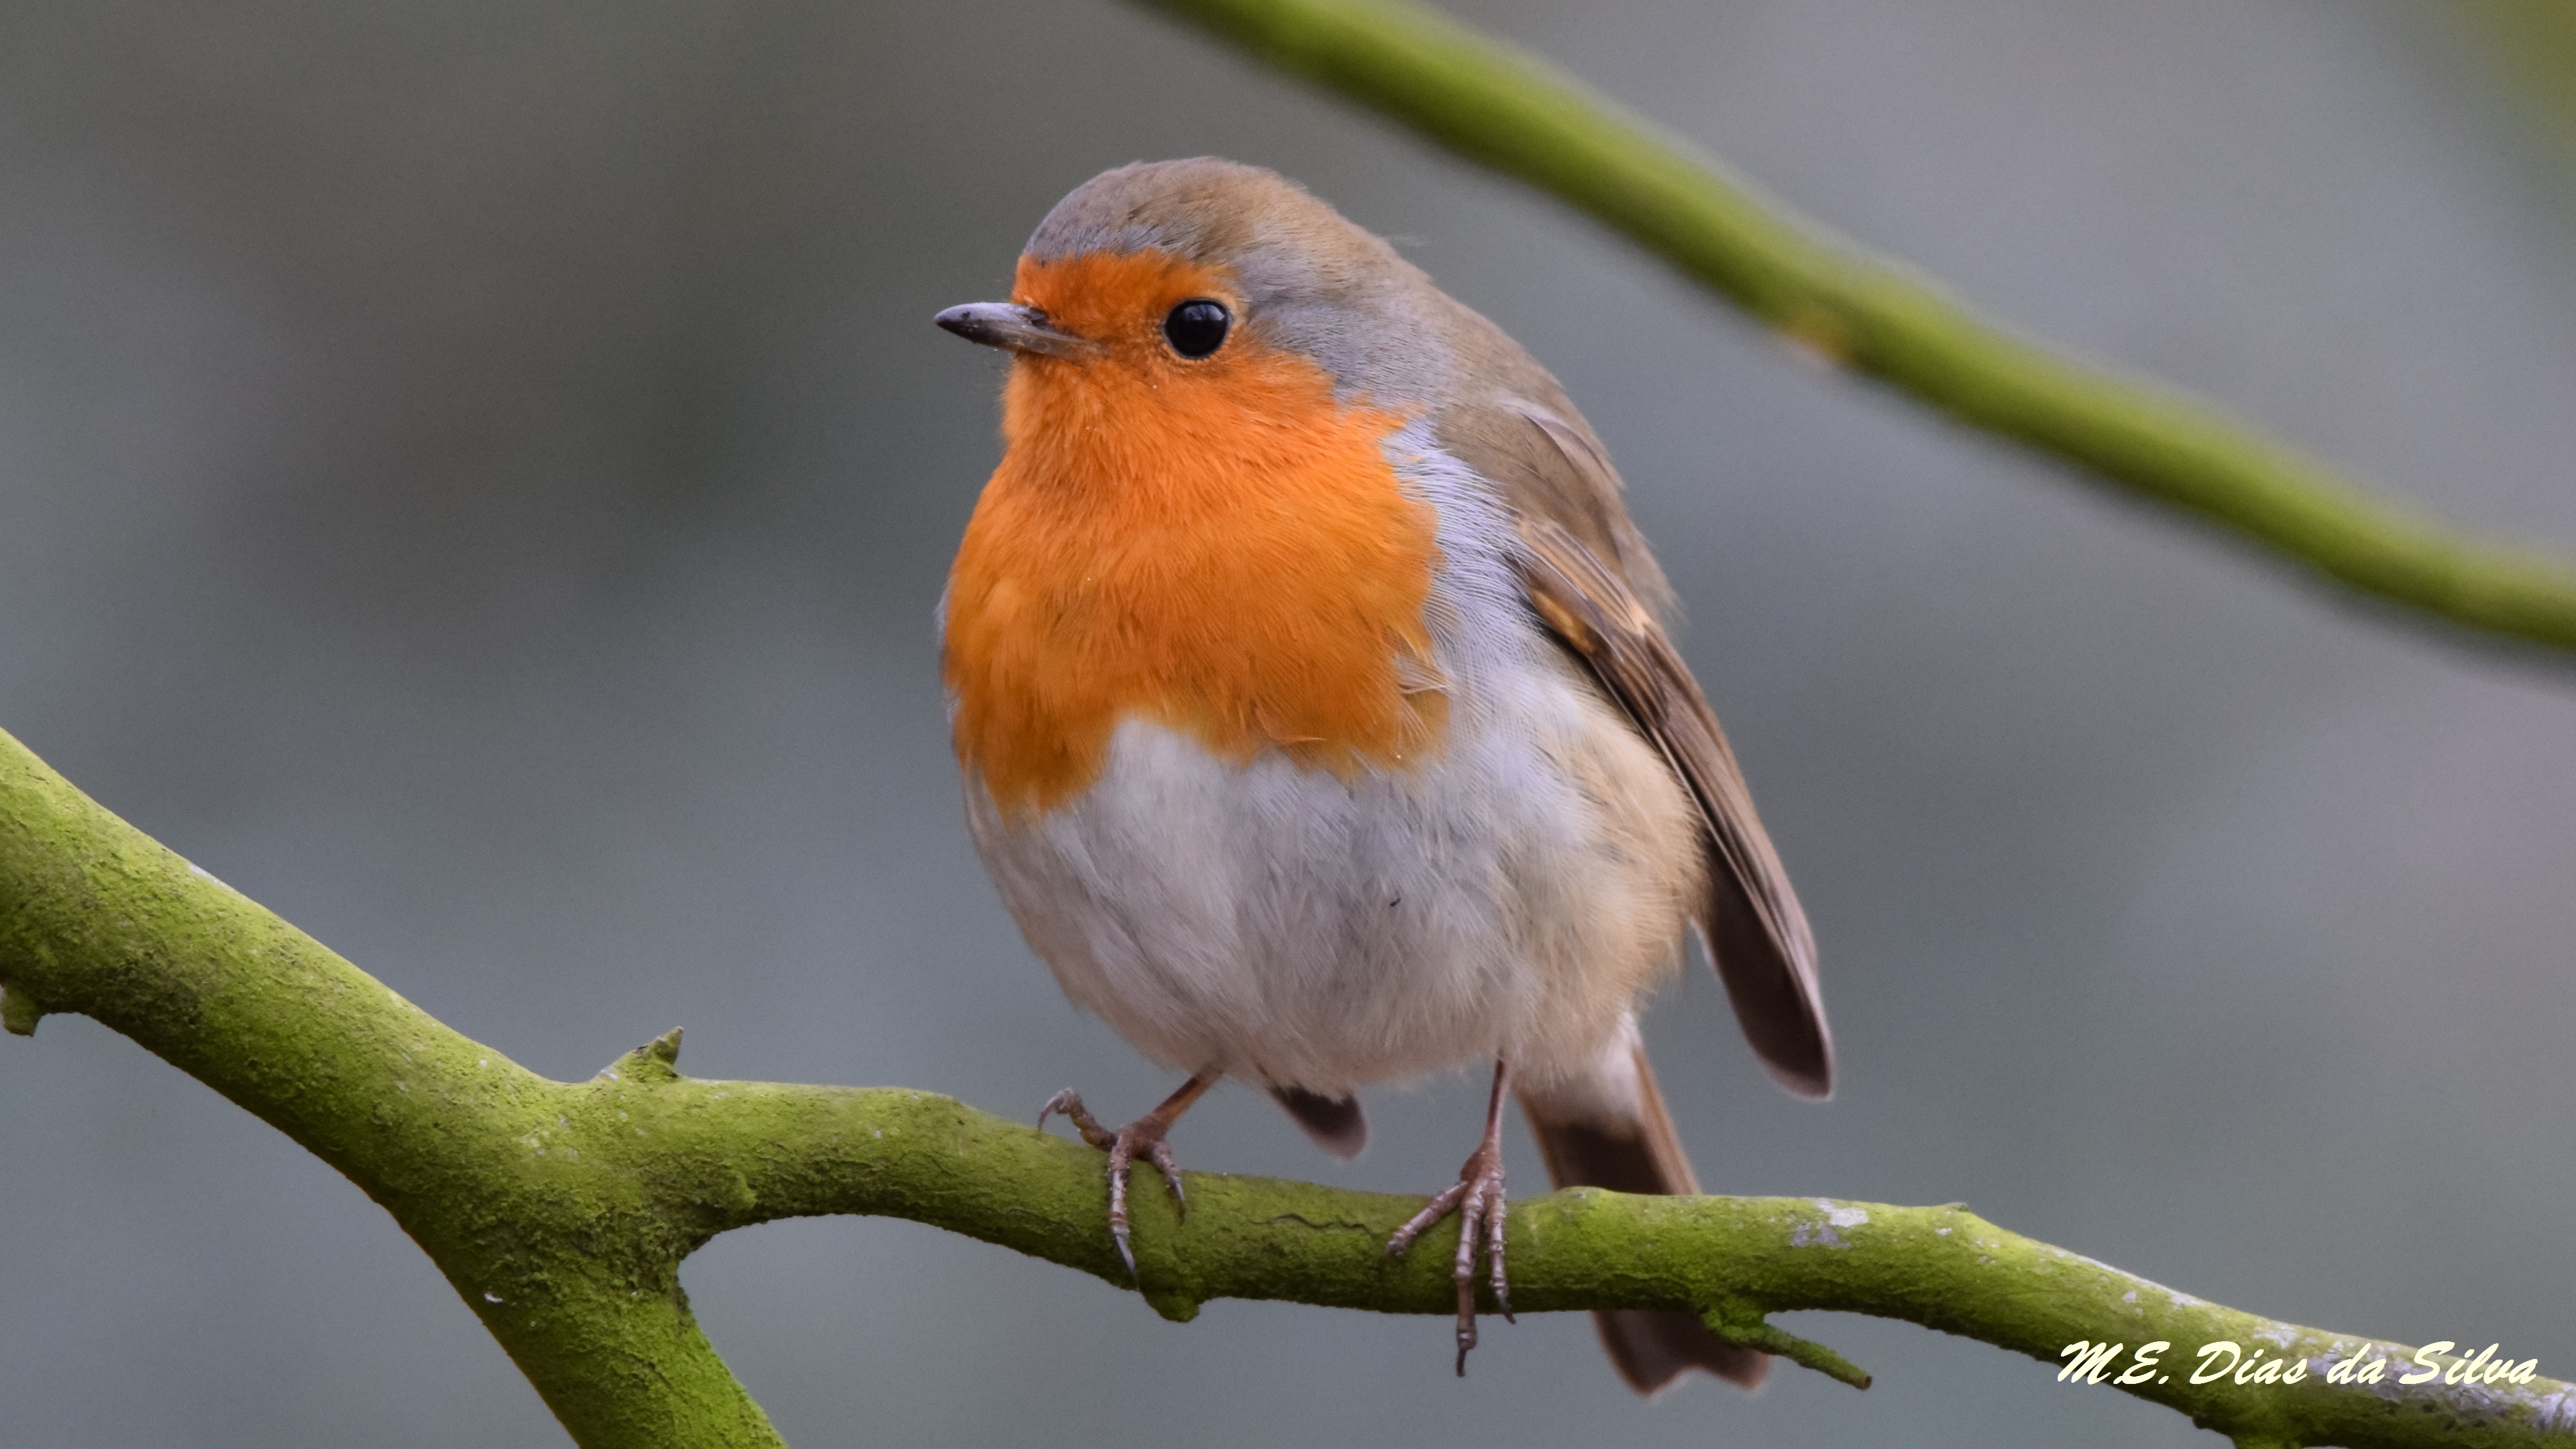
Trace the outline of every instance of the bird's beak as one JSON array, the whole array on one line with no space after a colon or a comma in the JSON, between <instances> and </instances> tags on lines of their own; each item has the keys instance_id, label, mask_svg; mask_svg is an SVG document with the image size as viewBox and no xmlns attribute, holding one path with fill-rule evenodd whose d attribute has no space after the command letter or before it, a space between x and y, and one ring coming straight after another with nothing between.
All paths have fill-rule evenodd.
<instances>
[{"instance_id":1,"label":"bird's beak","mask_svg":"<svg viewBox=\"0 0 2576 1449\"><path fill-rule=\"evenodd\" d=\"M970 341L1015 352L1075 360L1090 359L1101 351L1097 344L1047 325L1044 312L1018 304L985 302L960 305L941 311L934 320L938 326Z\"/></svg>"}]
</instances>

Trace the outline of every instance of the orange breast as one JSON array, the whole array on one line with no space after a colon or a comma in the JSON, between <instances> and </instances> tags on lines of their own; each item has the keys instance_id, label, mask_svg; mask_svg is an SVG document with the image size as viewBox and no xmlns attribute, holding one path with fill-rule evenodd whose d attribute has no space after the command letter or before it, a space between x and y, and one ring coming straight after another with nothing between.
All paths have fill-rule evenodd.
<instances>
[{"instance_id":1,"label":"orange breast","mask_svg":"<svg viewBox=\"0 0 2576 1449\"><path fill-rule=\"evenodd\" d=\"M1168 305L1190 296L1232 296L1226 276L1151 253L1023 262L1016 297L1109 349L1096 361L1017 358L1004 397L1005 456L976 508L950 576L943 671L956 700L955 747L1008 814L1042 812L1076 796L1099 776L1113 730L1128 717L1162 722L1230 761L1278 748L1307 766L1343 773L1402 766L1437 746L1446 711L1432 671L1424 608L1437 558L1431 506L1404 493L1380 446L1404 420L1388 412L1336 403L1329 375L1311 361L1238 335L1212 358L1187 363L1163 349L1153 330Z\"/></svg>"}]
</instances>

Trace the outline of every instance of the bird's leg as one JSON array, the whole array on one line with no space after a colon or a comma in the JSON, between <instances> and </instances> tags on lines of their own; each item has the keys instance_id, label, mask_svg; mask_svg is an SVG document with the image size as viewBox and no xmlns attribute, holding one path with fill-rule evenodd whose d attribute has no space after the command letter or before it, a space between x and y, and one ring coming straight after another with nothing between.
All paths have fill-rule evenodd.
<instances>
[{"instance_id":1,"label":"bird's leg","mask_svg":"<svg viewBox=\"0 0 2576 1449\"><path fill-rule=\"evenodd\" d=\"M1498 1058L1482 1142L1461 1168L1458 1181L1437 1195L1393 1236L1386 1250L1391 1254L1403 1254L1420 1234L1454 1211L1460 1216L1460 1237L1452 1268L1457 1291L1457 1372L1462 1378L1467 1354L1477 1344L1475 1258L1480 1241L1487 1257L1490 1285L1504 1319L1513 1321L1505 1276L1505 1177L1501 1154L1501 1133L1509 1066Z\"/></svg>"},{"instance_id":2,"label":"bird's leg","mask_svg":"<svg viewBox=\"0 0 2576 1449\"><path fill-rule=\"evenodd\" d=\"M1165 1136L1177 1119L1221 1077L1218 1071L1203 1071L1195 1075L1147 1114L1113 1131L1102 1126L1087 1109L1078 1093L1070 1088L1058 1092L1043 1105L1037 1121L1041 1130L1050 1115L1061 1114L1071 1121L1086 1143L1108 1154L1107 1168L1111 1192L1109 1223L1113 1239L1132 1279L1138 1275L1130 1240L1128 1186L1132 1164L1140 1153L1156 1167L1172 1194L1177 1209L1185 1213L1186 1202L1180 1170Z\"/></svg>"}]
</instances>

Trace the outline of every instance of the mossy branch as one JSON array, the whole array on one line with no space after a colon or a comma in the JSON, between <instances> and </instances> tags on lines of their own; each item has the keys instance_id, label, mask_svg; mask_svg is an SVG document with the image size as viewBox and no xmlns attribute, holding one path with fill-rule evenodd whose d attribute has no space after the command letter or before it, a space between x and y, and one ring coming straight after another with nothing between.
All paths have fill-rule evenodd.
<instances>
[{"instance_id":1,"label":"mossy branch","mask_svg":"<svg viewBox=\"0 0 2576 1449\"><path fill-rule=\"evenodd\" d=\"M637 1049L585 1083L551 1082L447 1028L399 995L92 802L4 733L0 737L0 1022L23 1036L49 1011L87 1014L170 1061L329 1162L386 1209L429 1254L581 1445L613 1449L708 1449L782 1442L700 1333L677 1281L680 1262L718 1232L779 1218L841 1213L897 1216L932 1224L1129 1286L1105 1229L1105 1186L1096 1152L926 1092L694 1080L677 1072L677 1031ZM2353 1446L2560 1446L2576 1420L2576 1401L2561 1383L2343 1387L2324 1381L2329 1361L2362 1352L2406 1361L2411 1349L2288 1325L2220 1307L2003 1230L1957 1207L1910 1208L1817 1199L1649 1198L1580 1189L1516 1204L1509 1215L1515 1306L1525 1311L1634 1307L1692 1310L1725 1335L1865 1387L1867 1377L1835 1353L1768 1324L1777 1311L1825 1308L1899 1318L2056 1362L2073 1340L2198 1345L2218 1339L2312 1366L2303 1384L2148 1382L2121 1386L2249 1443ZM1393 1260L1382 1245L1420 1200L1255 1178L1193 1173L1185 1224L1161 1193L1137 1195L1138 1287L1157 1312L1182 1321L1216 1297L1271 1299L1392 1313L1447 1314L1454 1304L1439 1242Z\"/></svg>"},{"instance_id":2,"label":"mossy branch","mask_svg":"<svg viewBox=\"0 0 2576 1449\"><path fill-rule=\"evenodd\" d=\"M1718 163L1533 56L1407 0L1139 0L1206 29L1260 60L1359 102L1470 160L1527 183L1588 214L1818 358L1881 381L1957 421L2073 463L2116 491L2175 509L2351 588L2472 630L2561 649L2576 649L2576 566L2533 549L2467 537L2375 497L2314 457L2179 391L2066 358L1975 312L1905 267L1879 258L1759 193Z\"/></svg>"}]
</instances>

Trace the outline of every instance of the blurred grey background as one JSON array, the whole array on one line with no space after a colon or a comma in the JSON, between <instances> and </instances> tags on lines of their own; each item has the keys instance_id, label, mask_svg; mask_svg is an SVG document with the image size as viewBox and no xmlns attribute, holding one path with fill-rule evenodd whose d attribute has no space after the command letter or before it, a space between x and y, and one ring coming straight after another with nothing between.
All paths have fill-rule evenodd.
<instances>
[{"instance_id":1,"label":"blurred grey background","mask_svg":"<svg viewBox=\"0 0 2576 1449\"><path fill-rule=\"evenodd\" d=\"M956 536L994 455L998 360L931 328L933 310L1003 292L1018 245L1056 196L1111 163L1211 151L1282 168L1382 232L1553 366L1610 442L1693 620L1686 638L1817 922L1847 1078L1821 1109L1769 1088L1704 975L1665 993L1648 1035L1710 1188L1943 1203L2240 1308L2415 1342L2448 1337L2576 1373L2575 668L2433 635L1808 367L1582 221L1107 0L862 3L26 4L0 26L0 722L101 800L477 1038L546 1074L574 1078L677 1023L693 1075L921 1086L1016 1116L1068 1083L1125 1116L1170 1084L1062 998L1000 910L962 833L929 619ZM2565 174L2460 11L2377 0L1484 0L1462 7L1722 153L1779 194L2059 343L2199 388L2450 520L2576 550L2576 238ZM1797 1319L1878 1374L1866 1395L1790 1370L1753 1399L1708 1382L1643 1405L1619 1389L1578 1316L1493 1327L1462 1384L1440 1323L1221 1301L1182 1327L1089 1278L907 1224L833 1219L724 1237L685 1272L712 1337L794 1443L2039 1445L2212 1443L2178 1417L1986 1347L1864 1318ZM353 1187L208 1091L83 1019L0 1043L0 1441L13 1445L559 1445L560 1430L422 1256ZM1375 1094L1378 1142L1340 1168L1240 1088L1194 1112L1178 1139L1190 1164L1418 1192L1444 1182L1473 1139L1481 1087L1463 1077Z\"/></svg>"}]
</instances>

